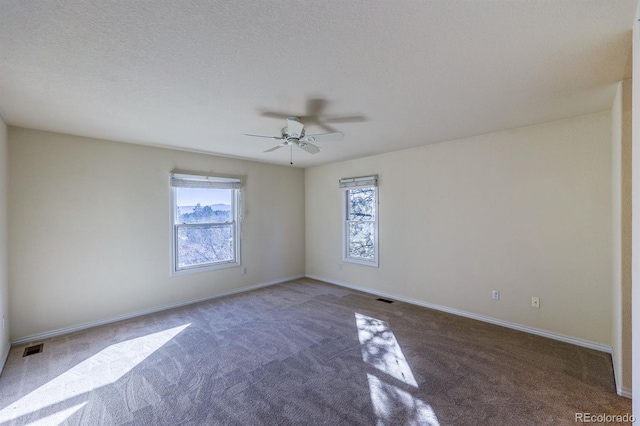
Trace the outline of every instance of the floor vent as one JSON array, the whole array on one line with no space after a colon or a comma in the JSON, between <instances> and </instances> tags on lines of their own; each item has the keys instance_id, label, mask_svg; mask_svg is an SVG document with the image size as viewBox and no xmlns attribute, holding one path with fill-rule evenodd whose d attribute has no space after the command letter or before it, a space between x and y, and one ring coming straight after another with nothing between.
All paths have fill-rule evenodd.
<instances>
[{"instance_id":1,"label":"floor vent","mask_svg":"<svg viewBox=\"0 0 640 426\"><path fill-rule=\"evenodd\" d=\"M393 301L388 299L380 298L378 298L375 300L387 303L393 303Z\"/></svg>"},{"instance_id":2,"label":"floor vent","mask_svg":"<svg viewBox=\"0 0 640 426\"><path fill-rule=\"evenodd\" d=\"M30 346L25 348L23 355L23 357L29 356L34 354L41 353L43 350L43 344L37 344L39 345Z\"/></svg>"}]
</instances>

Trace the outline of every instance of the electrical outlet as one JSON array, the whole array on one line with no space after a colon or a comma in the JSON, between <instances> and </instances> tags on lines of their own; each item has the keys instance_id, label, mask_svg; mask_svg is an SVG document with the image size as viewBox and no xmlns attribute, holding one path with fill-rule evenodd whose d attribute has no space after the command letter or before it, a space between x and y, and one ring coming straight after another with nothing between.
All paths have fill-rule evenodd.
<instances>
[{"instance_id":1,"label":"electrical outlet","mask_svg":"<svg viewBox=\"0 0 640 426\"><path fill-rule=\"evenodd\" d=\"M243 267L241 271L242 273L242 275L246 275L247 271L247 268L245 267Z\"/></svg>"},{"instance_id":2,"label":"electrical outlet","mask_svg":"<svg viewBox=\"0 0 640 426\"><path fill-rule=\"evenodd\" d=\"M6 327L6 320L4 314L2 317L2 328L5 329Z\"/></svg>"},{"instance_id":3,"label":"electrical outlet","mask_svg":"<svg viewBox=\"0 0 640 426\"><path fill-rule=\"evenodd\" d=\"M537 297L532 297L531 300L531 306L536 308L540 308L540 299Z\"/></svg>"},{"instance_id":4,"label":"electrical outlet","mask_svg":"<svg viewBox=\"0 0 640 426\"><path fill-rule=\"evenodd\" d=\"M497 290L493 290L492 293L492 299L495 300L499 300L500 298L500 292Z\"/></svg>"}]
</instances>

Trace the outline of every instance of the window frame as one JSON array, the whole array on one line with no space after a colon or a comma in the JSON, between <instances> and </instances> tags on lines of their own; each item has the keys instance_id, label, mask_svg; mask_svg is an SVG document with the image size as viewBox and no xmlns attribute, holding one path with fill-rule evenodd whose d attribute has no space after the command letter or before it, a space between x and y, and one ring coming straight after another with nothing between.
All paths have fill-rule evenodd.
<instances>
[{"instance_id":1,"label":"window frame","mask_svg":"<svg viewBox=\"0 0 640 426\"><path fill-rule=\"evenodd\" d=\"M179 188L170 183L171 215L171 275L181 275L199 272L203 272L241 266L241 224L242 220L241 209L241 188L221 188L231 190L231 204L232 222L182 224L178 222L177 192ZM231 224L233 228L232 232L234 245L234 259L229 261L221 261L189 266L183 267L179 267L178 256L178 233L180 229L185 227L226 226ZM174 178L199 181L238 182L242 182L237 178L231 178L220 176L192 175L179 174L170 174L170 180Z\"/></svg>"},{"instance_id":2,"label":"window frame","mask_svg":"<svg viewBox=\"0 0 640 426\"><path fill-rule=\"evenodd\" d=\"M343 228L342 237L342 260L345 262L359 264L368 266L379 267L379 239L378 235L379 219L379 196L377 182L377 176L374 176L375 180L373 184L361 185L353 185L342 187L342 198L343 202L342 211L342 224ZM350 208L349 195L350 190L355 189L363 189L368 188L373 189L374 195L374 209L375 213L373 221L358 221L361 222L369 222L373 223L374 248L374 256L372 260L359 257L349 256L349 247L350 243L349 234L350 229L349 224L354 221L349 219Z\"/></svg>"}]
</instances>

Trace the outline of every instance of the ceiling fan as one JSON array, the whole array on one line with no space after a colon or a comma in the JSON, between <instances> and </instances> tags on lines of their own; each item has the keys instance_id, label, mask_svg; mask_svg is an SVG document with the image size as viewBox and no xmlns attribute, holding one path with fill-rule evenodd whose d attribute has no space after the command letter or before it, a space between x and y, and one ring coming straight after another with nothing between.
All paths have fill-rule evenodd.
<instances>
[{"instance_id":1,"label":"ceiling fan","mask_svg":"<svg viewBox=\"0 0 640 426\"><path fill-rule=\"evenodd\" d=\"M287 126L281 129L281 136L266 136L249 134L245 134L246 136L259 137L273 139L282 141L281 143L263 152L271 152L286 146L293 147L294 145L311 154L317 154L321 149L313 143L315 142L334 142L341 141L345 135L341 132L337 131L326 133L307 135L306 136L304 126L299 117L295 117L291 116L286 118L287 122Z\"/></svg>"}]
</instances>

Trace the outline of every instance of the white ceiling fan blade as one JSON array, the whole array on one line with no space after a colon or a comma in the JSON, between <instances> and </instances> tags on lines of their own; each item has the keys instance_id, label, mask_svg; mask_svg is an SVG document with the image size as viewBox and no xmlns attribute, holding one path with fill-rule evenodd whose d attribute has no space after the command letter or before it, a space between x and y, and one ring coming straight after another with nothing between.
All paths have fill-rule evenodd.
<instances>
[{"instance_id":1,"label":"white ceiling fan blade","mask_svg":"<svg viewBox=\"0 0 640 426\"><path fill-rule=\"evenodd\" d=\"M311 154L315 154L320 153L321 149L315 145L312 144L307 142L300 142L299 144L298 142L298 147L302 149Z\"/></svg>"},{"instance_id":2,"label":"white ceiling fan blade","mask_svg":"<svg viewBox=\"0 0 640 426\"><path fill-rule=\"evenodd\" d=\"M287 118L287 131L290 137L298 138L301 136L304 129L304 125L299 121L297 117L291 117Z\"/></svg>"},{"instance_id":3,"label":"white ceiling fan blade","mask_svg":"<svg viewBox=\"0 0 640 426\"><path fill-rule=\"evenodd\" d=\"M264 151L264 153L271 152L281 148L286 145L282 144L280 145L278 145L273 147L269 149Z\"/></svg>"},{"instance_id":4,"label":"white ceiling fan blade","mask_svg":"<svg viewBox=\"0 0 640 426\"><path fill-rule=\"evenodd\" d=\"M244 134L245 136L256 137L272 139L279 140L283 140L283 138L282 137L270 136L257 135L251 134Z\"/></svg>"},{"instance_id":5,"label":"white ceiling fan blade","mask_svg":"<svg viewBox=\"0 0 640 426\"><path fill-rule=\"evenodd\" d=\"M309 135L307 135L303 138L299 140L302 142L334 142L341 141L345 135L341 132L330 132L332 133L328 133Z\"/></svg>"},{"instance_id":6,"label":"white ceiling fan blade","mask_svg":"<svg viewBox=\"0 0 640 426\"><path fill-rule=\"evenodd\" d=\"M261 111L261 116L271 118L281 119L286 119L292 116L289 114L283 112L263 111L262 113Z\"/></svg>"},{"instance_id":7,"label":"white ceiling fan blade","mask_svg":"<svg viewBox=\"0 0 640 426\"><path fill-rule=\"evenodd\" d=\"M336 116L322 117L322 121L333 123L355 123L364 122L368 121L366 116L360 115L356 115L352 116Z\"/></svg>"}]
</instances>

